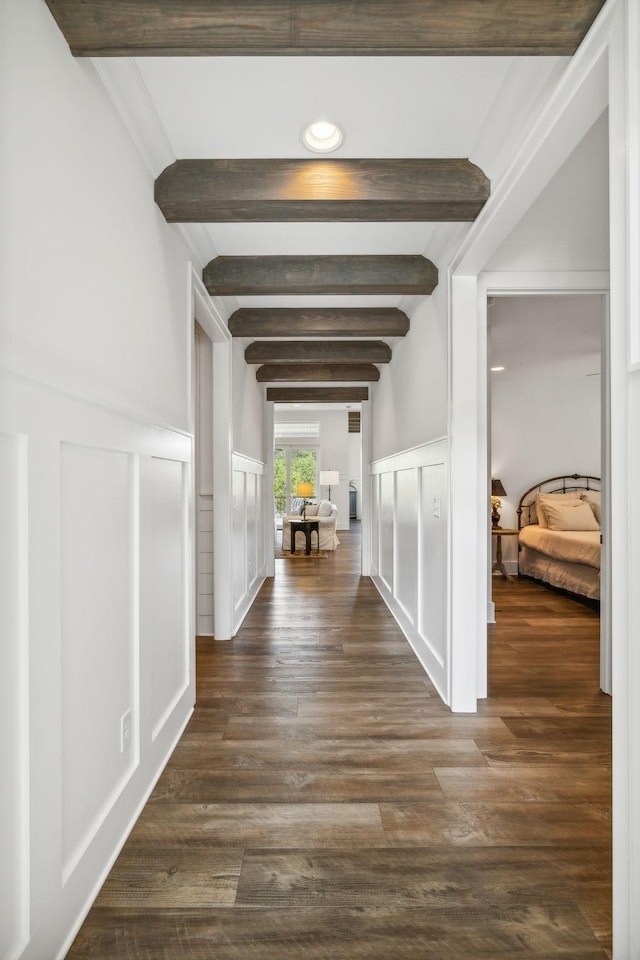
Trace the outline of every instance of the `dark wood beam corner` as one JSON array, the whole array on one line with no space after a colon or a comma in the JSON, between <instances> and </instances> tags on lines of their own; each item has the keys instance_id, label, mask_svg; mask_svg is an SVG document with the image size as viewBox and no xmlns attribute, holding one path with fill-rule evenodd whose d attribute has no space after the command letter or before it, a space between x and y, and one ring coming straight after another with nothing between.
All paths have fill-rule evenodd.
<instances>
[{"instance_id":1,"label":"dark wood beam corner","mask_svg":"<svg viewBox=\"0 0 640 960\"><path fill-rule=\"evenodd\" d=\"M266 387L266 400L271 402L290 403L322 403L326 402L345 403L355 403L369 400L369 392L368 387Z\"/></svg>"},{"instance_id":2,"label":"dark wood beam corner","mask_svg":"<svg viewBox=\"0 0 640 960\"><path fill-rule=\"evenodd\" d=\"M382 341L365 341L357 340L335 341L260 341L250 344L245 351L245 359L248 364L296 363L305 364L332 363L387 363L391 361L392 353L391 348Z\"/></svg>"},{"instance_id":3,"label":"dark wood beam corner","mask_svg":"<svg viewBox=\"0 0 640 960\"><path fill-rule=\"evenodd\" d=\"M358 294L363 295L406 294L431 294L438 281L438 271L433 263L420 255L394 256L280 256L218 257L208 263L203 272L203 282L211 295L257 295Z\"/></svg>"},{"instance_id":4,"label":"dark wood beam corner","mask_svg":"<svg viewBox=\"0 0 640 960\"><path fill-rule=\"evenodd\" d=\"M403 337L408 333L410 326L409 317L398 308L242 308L232 314L228 322L229 332L235 337L255 338L266 337L294 337L299 336L307 338L338 337Z\"/></svg>"},{"instance_id":5,"label":"dark wood beam corner","mask_svg":"<svg viewBox=\"0 0 640 960\"><path fill-rule=\"evenodd\" d=\"M256 378L258 382L325 382L340 381L344 382L363 381L375 382L379 380L380 374L378 368L372 364L269 364L259 367L256 372Z\"/></svg>"},{"instance_id":6,"label":"dark wood beam corner","mask_svg":"<svg viewBox=\"0 0 640 960\"><path fill-rule=\"evenodd\" d=\"M49 0L45 0L75 56L280 56L435 55L512 56L527 55L562 56L574 54L605 0L484 0L473 3L468 0L366 0L348 4L333 0L242 0Z\"/></svg>"},{"instance_id":7,"label":"dark wood beam corner","mask_svg":"<svg viewBox=\"0 0 640 960\"><path fill-rule=\"evenodd\" d=\"M155 182L155 200L168 222L252 222L421 221L460 222L474 220L490 195L490 183L481 169L467 159L316 159L179 159L164 170Z\"/></svg>"}]
</instances>

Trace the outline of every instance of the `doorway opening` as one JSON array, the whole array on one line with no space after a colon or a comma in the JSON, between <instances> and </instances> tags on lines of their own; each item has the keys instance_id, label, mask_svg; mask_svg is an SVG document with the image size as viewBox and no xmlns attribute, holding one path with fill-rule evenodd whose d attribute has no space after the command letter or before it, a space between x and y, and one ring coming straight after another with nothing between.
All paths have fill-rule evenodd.
<instances>
[{"instance_id":1,"label":"doorway opening","mask_svg":"<svg viewBox=\"0 0 640 960\"><path fill-rule=\"evenodd\" d=\"M488 353L489 471L495 491L493 524L490 537L489 620L499 619L494 600L498 584L503 611L517 591L516 585L510 595L508 584L524 583L520 576L545 585L545 591L532 596L534 620L536 602L541 606L539 625L544 635L543 608L550 589L560 589L575 603L589 603L600 612L600 689L611 693L611 665L609 592L610 572L606 542L606 492L608 488L608 400L605 367L607 336L607 303L603 294L537 294L488 297ZM547 522L545 503L551 505L554 516ZM524 498L527 490L540 486Z\"/></svg>"},{"instance_id":2,"label":"doorway opening","mask_svg":"<svg viewBox=\"0 0 640 960\"><path fill-rule=\"evenodd\" d=\"M303 508L310 518L319 520L318 549L330 557L340 548L340 535L362 519L362 447L360 427L361 405L332 402L308 404L276 403L273 407L273 499L276 557L284 555L283 550L290 553L291 537L291 518L299 516ZM315 531L311 536L315 548Z\"/></svg>"}]
</instances>

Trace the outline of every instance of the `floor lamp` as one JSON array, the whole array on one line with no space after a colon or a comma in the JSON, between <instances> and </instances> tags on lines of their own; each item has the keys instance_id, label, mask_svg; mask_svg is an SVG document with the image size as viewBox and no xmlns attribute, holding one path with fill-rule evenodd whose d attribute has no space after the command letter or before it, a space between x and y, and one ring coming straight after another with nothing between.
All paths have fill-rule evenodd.
<instances>
[{"instance_id":1,"label":"floor lamp","mask_svg":"<svg viewBox=\"0 0 640 960\"><path fill-rule=\"evenodd\" d=\"M329 490L329 496L328 494L329 502L331 499L331 486L337 486L340 482L340 478L339 471L333 470L328 470L326 471L320 471L320 486L328 486Z\"/></svg>"}]
</instances>

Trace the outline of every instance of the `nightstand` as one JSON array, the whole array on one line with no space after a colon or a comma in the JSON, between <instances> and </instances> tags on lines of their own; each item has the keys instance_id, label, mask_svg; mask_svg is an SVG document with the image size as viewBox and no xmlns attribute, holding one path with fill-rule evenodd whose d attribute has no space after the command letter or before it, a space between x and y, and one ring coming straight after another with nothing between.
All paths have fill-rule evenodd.
<instances>
[{"instance_id":1,"label":"nightstand","mask_svg":"<svg viewBox=\"0 0 640 960\"><path fill-rule=\"evenodd\" d=\"M514 578L507 572L502 560L502 536L518 536L519 532L517 529L513 529L496 527L491 528L492 537L496 537L496 559L492 567L492 572L499 571L508 581L513 582Z\"/></svg>"}]
</instances>

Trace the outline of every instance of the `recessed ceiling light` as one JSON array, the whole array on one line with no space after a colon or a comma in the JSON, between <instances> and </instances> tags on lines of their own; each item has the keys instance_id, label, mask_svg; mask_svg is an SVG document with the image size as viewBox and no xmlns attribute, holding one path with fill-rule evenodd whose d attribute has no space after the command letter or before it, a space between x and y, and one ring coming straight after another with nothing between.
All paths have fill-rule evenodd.
<instances>
[{"instance_id":1,"label":"recessed ceiling light","mask_svg":"<svg viewBox=\"0 0 640 960\"><path fill-rule=\"evenodd\" d=\"M506 368L503 366L495 366L490 368L492 373L493 372L499 372L504 370Z\"/></svg>"},{"instance_id":2,"label":"recessed ceiling light","mask_svg":"<svg viewBox=\"0 0 640 960\"><path fill-rule=\"evenodd\" d=\"M314 152L321 153L327 153L335 150L343 143L343 134L339 127L332 123L324 121L318 121L308 126L303 132L302 139L306 148Z\"/></svg>"}]
</instances>

